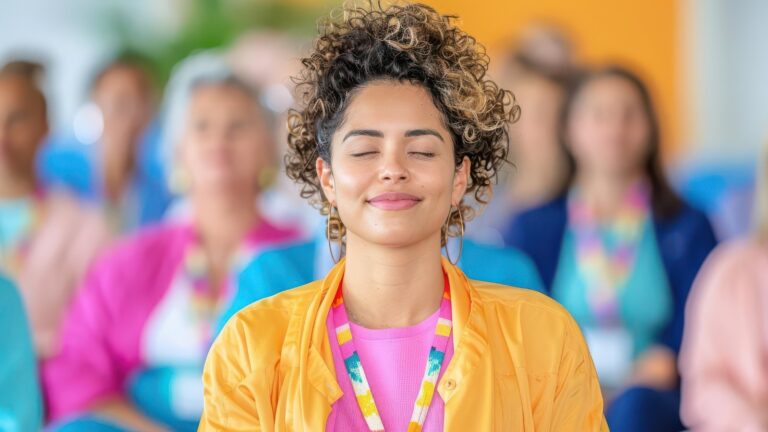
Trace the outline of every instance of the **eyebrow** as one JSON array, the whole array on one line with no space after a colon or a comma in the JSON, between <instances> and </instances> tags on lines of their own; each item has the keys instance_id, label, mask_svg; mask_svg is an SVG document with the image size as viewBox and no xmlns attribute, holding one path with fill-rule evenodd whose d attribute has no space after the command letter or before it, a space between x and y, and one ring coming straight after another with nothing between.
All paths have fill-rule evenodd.
<instances>
[{"instance_id":1,"label":"eyebrow","mask_svg":"<svg viewBox=\"0 0 768 432\"><path fill-rule=\"evenodd\" d=\"M420 136L429 135L437 137L440 141L444 141L443 137L436 131L432 129L413 129L415 130L410 130L405 133L405 137L413 137Z\"/></svg>"},{"instance_id":2,"label":"eyebrow","mask_svg":"<svg viewBox=\"0 0 768 432\"><path fill-rule=\"evenodd\" d=\"M384 136L383 132L377 130L367 129L359 129L350 131L345 135L342 141L343 142L347 139L354 136L367 136L381 138ZM428 135L434 136L443 141L444 141L443 137L436 131L432 129L415 129L406 131L404 137L414 137Z\"/></svg>"},{"instance_id":3,"label":"eyebrow","mask_svg":"<svg viewBox=\"0 0 768 432\"><path fill-rule=\"evenodd\" d=\"M342 141L343 142L349 138L355 136L361 136L380 137L384 137L383 133L380 131L368 129L361 129L357 130L353 130L347 133L344 137Z\"/></svg>"}]
</instances>

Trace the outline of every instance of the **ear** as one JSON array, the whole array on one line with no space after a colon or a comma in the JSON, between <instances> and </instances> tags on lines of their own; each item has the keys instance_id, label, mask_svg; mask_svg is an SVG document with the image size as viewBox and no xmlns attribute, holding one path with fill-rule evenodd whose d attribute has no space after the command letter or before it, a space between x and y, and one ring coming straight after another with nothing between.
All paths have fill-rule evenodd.
<instances>
[{"instance_id":1,"label":"ear","mask_svg":"<svg viewBox=\"0 0 768 432\"><path fill-rule=\"evenodd\" d=\"M460 203L466 192L469 182L469 175L471 164L469 158L465 156L460 164L456 169L453 181L453 187L451 204L455 206Z\"/></svg>"},{"instance_id":2,"label":"ear","mask_svg":"<svg viewBox=\"0 0 768 432\"><path fill-rule=\"evenodd\" d=\"M316 170L320 185L326 198L332 205L336 205L336 201L335 186L333 178L333 174L331 168L330 163L325 161L322 157L318 157L316 161Z\"/></svg>"}]
</instances>

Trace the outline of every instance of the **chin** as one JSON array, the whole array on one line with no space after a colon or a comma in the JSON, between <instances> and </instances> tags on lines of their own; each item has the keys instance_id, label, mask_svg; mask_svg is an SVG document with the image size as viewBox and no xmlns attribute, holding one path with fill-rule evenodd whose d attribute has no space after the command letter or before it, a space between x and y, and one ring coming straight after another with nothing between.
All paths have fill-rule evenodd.
<instances>
[{"instance_id":1,"label":"chin","mask_svg":"<svg viewBox=\"0 0 768 432\"><path fill-rule=\"evenodd\" d=\"M393 248L404 248L416 244L425 240L430 236L422 230L413 229L416 227L410 227L407 229L399 229L393 227L391 228L385 228L380 231L370 232L366 233L360 237L367 242L373 244Z\"/></svg>"}]
</instances>

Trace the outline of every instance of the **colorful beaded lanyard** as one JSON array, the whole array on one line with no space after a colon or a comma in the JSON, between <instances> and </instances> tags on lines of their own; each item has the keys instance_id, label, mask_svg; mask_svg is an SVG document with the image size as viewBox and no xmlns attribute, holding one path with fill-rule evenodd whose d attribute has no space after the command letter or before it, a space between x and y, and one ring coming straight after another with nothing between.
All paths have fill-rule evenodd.
<instances>
[{"instance_id":1,"label":"colorful beaded lanyard","mask_svg":"<svg viewBox=\"0 0 768 432\"><path fill-rule=\"evenodd\" d=\"M42 217L42 209L43 205L40 196L36 196L30 203L30 214L29 221L18 238L9 246L7 250L0 250L0 269L12 277L17 277L20 273L30 249L34 236L40 228Z\"/></svg>"},{"instance_id":2,"label":"colorful beaded lanyard","mask_svg":"<svg viewBox=\"0 0 768 432\"><path fill-rule=\"evenodd\" d=\"M209 263L204 250L195 238L186 251L178 277L191 289L191 312L194 316L200 329L202 344L206 353L208 346L212 342L214 322L221 312L227 298L234 293L232 285L237 283L238 274L248 263L256 252L256 248L250 244L241 246L231 260L229 276L223 288L218 294L214 294L209 279Z\"/></svg>"},{"instance_id":3,"label":"colorful beaded lanyard","mask_svg":"<svg viewBox=\"0 0 768 432\"><path fill-rule=\"evenodd\" d=\"M569 197L569 222L575 231L577 259L582 276L585 280L588 293L587 299L596 320L601 323L610 323L618 319L619 313L618 293L628 279L635 262L638 243L649 214L649 192L645 184L637 184L632 188L621 203L616 215L610 222L601 224L584 202L578 191L574 190ZM606 244L601 235L601 225L611 233L613 238L612 244Z\"/></svg>"},{"instance_id":4,"label":"colorful beaded lanyard","mask_svg":"<svg viewBox=\"0 0 768 432\"><path fill-rule=\"evenodd\" d=\"M360 409L369 429L373 432L384 431L384 427L367 379L362 366L360 358L354 344L347 313L344 304L342 289L339 288L333 303L332 310L333 323L336 330L336 336L346 368L349 377ZM443 296L433 342L429 354L425 370L408 428L408 432L417 432L422 430L432 400L452 329L451 301L448 281L445 277Z\"/></svg>"}]
</instances>

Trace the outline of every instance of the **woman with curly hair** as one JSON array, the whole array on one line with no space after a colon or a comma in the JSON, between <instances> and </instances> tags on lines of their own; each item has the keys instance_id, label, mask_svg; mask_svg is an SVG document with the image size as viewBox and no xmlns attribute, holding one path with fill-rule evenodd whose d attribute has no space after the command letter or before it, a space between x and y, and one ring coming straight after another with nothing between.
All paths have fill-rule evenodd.
<instances>
[{"instance_id":1,"label":"woman with curly hair","mask_svg":"<svg viewBox=\"0 0 768 432\"><path fill-rule=\"evenodd\" d=\"M531 291L470 280L439 252L448 235L460 234L470 214L467 193L481 203L507 153L507 124L519 114L512 95L486 78L487 56L474 39L427 5L411 5L346 9L342 20L324 26L311 54L303 59L304 71L299 81L306 105L290 116L288 175L304 185L304 196L315 200L328 217L328 241L341 243L345 255L324 279L247 306L230 320L212 347L204 370L205 404L201 430L283 430L373 431L606 430L601 393L591 358L578 328L566 311L547 297Z\"/></svg>"}]
</instances>

